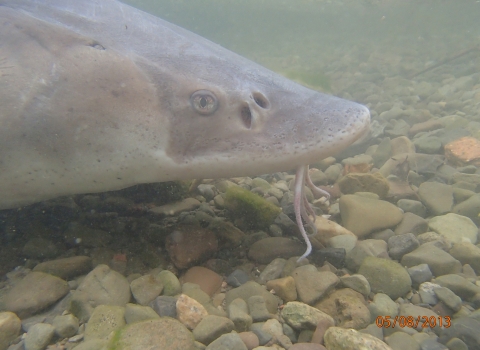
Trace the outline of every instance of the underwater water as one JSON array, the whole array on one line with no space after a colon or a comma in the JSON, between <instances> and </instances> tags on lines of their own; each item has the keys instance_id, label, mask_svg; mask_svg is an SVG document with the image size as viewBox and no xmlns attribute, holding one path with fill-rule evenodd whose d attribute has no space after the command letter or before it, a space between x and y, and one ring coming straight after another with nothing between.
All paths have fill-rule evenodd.
<instances>
[{"instance_id":1,"label":"underwater water","mask_svg":"<svg viewBox=\"0 0 480 350\"><path fill-rule=\"evenodd\" d=\"M296 343L314 343L316 349L371 346L381 349L415 349L420 347L480 349L480 245L480 1L320 0L132 0L124 2L183 27L309 88L363 104L371 110L371 132L344 151L310 165L309 175L314 184L330 194L329 200L305 187L305 194L314 211L306 214L314 223L316 232L309 237L314 251L305 261L296 260L306 249L295 221L293 171L246 177L139 185L119 191L69 196L14 209L0 210L0 316L0 349L20 349L29 342L42 343L40 349L86 349L141 349L155 344L157 349L222 349L216 342L241 349L262 345L284 350ZM401 328L409 328L409 332L394 332L393 321ZM0 42L0 80L4 67ZM224 331L209 332L207 324ZM351 329L363 332L346 333Z\"/></svg>"}]
</instances>

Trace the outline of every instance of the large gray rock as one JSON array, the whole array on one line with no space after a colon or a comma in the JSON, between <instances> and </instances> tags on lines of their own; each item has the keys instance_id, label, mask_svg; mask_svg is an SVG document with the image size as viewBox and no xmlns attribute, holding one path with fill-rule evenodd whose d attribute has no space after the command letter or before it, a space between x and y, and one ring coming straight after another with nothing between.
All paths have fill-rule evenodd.
<instances>
[{"instance_id":1,"label":"large gray rock","mask_svg":"<svg viewBox=\"0 0 480 350\"><path fill-rule=\"evenodd\" d=\"M252 281L250 281L237 288L231 290L227 292L225 298L227 306L235 299L240 298L247 302L250 297L256 295L261 296L265 299L267 310L274 315L277 311L280 301L277 297L270 293L263 287L257 283Z\"/></svg>"},{"instance_id":2,"label":"large gray rock","mask_svg":"<svg viewBox=\"0 0 480 350\"><path fill-rule=\"evenodd\" d=\"M467 217L452 213L447 213L449 214L434 217L429 220L429 229L441 235L454 243L460 242L466 239L475 244L477 241L478 229L471 219Z\"/></svg>"},{"instance_id":3,"label":"large gray rock","mask_svg":"<svg viewBox=\"0 0 480 350\"><path fill-rule=\"evenodd\" d=\"M427 264L434 275L439 276L447 274L460 272L462 267L461 263L449 254L441 249L438 248L432 244L426 243L410 253L403 255L401 262L402 266L411 267L422 264Z\"/></svg>"},{"instance_id":4,"label":"large gray rock","mask_svg":"<svg viewBox=\"0 0 480 350\"><path fill-rule=\"evenodd\" d=\"M442 215L447 213L451 211L453 204L453 193L452 186L444 184L437 182L423 182L419 187L419 195L423 204L424 204L432 215Z\"/></svg>"}]
</instances>

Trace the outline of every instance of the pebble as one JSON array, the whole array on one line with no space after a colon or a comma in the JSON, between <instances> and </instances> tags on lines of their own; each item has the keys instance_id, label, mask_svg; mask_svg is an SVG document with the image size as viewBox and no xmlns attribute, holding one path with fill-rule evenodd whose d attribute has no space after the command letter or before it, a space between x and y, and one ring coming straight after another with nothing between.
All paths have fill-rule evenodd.
<instances>
[{"instance_id":1,"label":"pebble","mask_svg":"<svg viewBox=\"0 0 480 350\"><path fill-rule=\"evenodd\" d=\"M435 288L434 291L439 300L441 300L444 304L455 312L459 311L460 310L462 305L462 301L460 297L459 297L449 289L444 287L438 287L440 288Z\"/></svg>"},{"instance_id":2,"label":"pebble","mask_svg":"<svg viewBox=\"0 0 480 350\"><path fill-rule=\"evenodd\" d=\"M280 298L285 302L293 301L297 300L297 291L294 278L291 276L271 280L267 282L266 286L268 290L274 290L276 295Z\"/></svg>"},{"instance_id":3,"label":"pebble","mask_svg":"<svg viewBox=\"0 0 480 350\"><path fill-rule=\"evenodd\" d=\"M52 275L42 272L30 272L11 289L7 293L4 298L5 308L7 310L16 313L18 317L23 318L29 317L42 310L52 305L66 295L69 291L68 283L61 279Z\"/></svg>"},{"instance_id":4,"label":"pebble","mask_svg":"<svg viewBox=\"0 0 480 350\"><path fill-rule=\"evenodd\" d=\"M160 317L151 307L147 306L143 306L131 303L127 303L125 306L125 320L127 324L129 324L146 320L154 319L158 319Z\"/></svg>"},{"instance_id":5,"label":"pebble","mask_svg":"<svg viewBox=\"0 0 480 350\"><path fill-rule=\"evenodd\" d=\"M367 239L359 242L357 244L351 251L347 253L346 260L346 264L349 269L353 271L357 271L365 258L371 256L382 258L388 258L387 246L387 242L383 240L373 239Z\"/></svg>"},{"instance_id":6,"label":"pebble","mask_svg":"<svg viewBox=\"0 0 480 350\"><path fill-rule=\"evenodd\" d=\"M99 305L94 310L85 327L84 340L99 339L107 339L111 332L119 330L126 324L124 316L125 314L125 308L121 306L111 305Z\"/></svg>"},{"instance_id":7,"label":"pebble","mask_svg":"<svg viewBox=\"0 0 480 350\"><path fill-rule=\"evenodd\" d=\"M467 317L460 317L453 320L450 327L444 329L440 337L440 341L444 343L454 338L457 338L461 340L467 345L468 349L476 349L480 348L480 332L477 331L480 329L480 321L473 318Z\"/></svg>"},{"instance_id":8,"label":"pebble","mask_svg":"<svg viewBox=\"0 0 480 350\"><path fill-rule=\"evenodd\" d=\"M74 316L70 314L66 315L62 315L56 316L53 320L52 325L54 326L56 335L62 338L68 338L74 336L77 332L79 328L79 323L78 319Z\"/></svg>"},{"instance_id":9,"label":"pebble","mask_svg":"<svg viewBox=\"0 0 480 350\"><path fill-rule=\"evenodd\" d=\"M158 277L154 275L149 274L140 277L134 280L130 284L130 288L133 296L136 302L141 305L147 305L160 295L164 287L162 281Z\"/></svg>"},{"instance_id":10,"label":"pebble","mask_svg":"<svg viewBox=\"0 0 480 350\"><path fill-rule=\"evenodd\" d=\"M177 298L170 296L160 296L155 299L155 300L151 302L149 306L160 316L163 317L168 317L175 318L177 317L176 308L176 304Z\"/></svg>"},{"instance_id":11,"label":"pebble","mask_svg":"<svg viewBox=\"0 0 480 350\"><path fill-rule=\"evenodd\" d=\"M187 211L191 211L197 208L201 205L201 202L194 198L189 197L177 202L155 207L149 210L150 213L163 216L175 216L183 212Z\"/></svg>"},{"instance_id":12,"label":"pebble","mask_svg":"<svg viewBox=\"0 0 480 350\"><path fill-rule=\"evenodd\" d=\"M471 196L463 201L460 199L457 200L457 204L453 207L452 212L456 214L470 218L475 224L480 225L480 194L476 194Z\"/></svg>"},{"instance_id":13,"label":"pebble","mask_svg":"<svg viewBox=\"0 0 480 350\"><path fill-rule=\"evenodd\" d=\"M289 302L282 308L281 315L286 322L294 329L298 331L299 330L307 329L314 330L320 322L326 322L332 327L335 323L333 318L327 314L315 308L303 303L294 301L293 302Z\"/></svg>"},{"instance_id":14,"label":"pebble","mask_svg":"<svg viewBox=\"0 0 480 350\"><path fill-rule=\"evenodd\" d=\"M268 309L267 308L265 300L262 296L256 295L254 295L249 297L247 301L248 307L250 311L250 315L254 323L255 322L262 322L267 320L272 317L272 316Z\"/></svg>"},{"instance_id":15,"label":"pebble","mask_svg":"<svg viewBox=\"0 0 480 350\"><path fill-rule=\"evenodd\" d=\"M372 302L367 305L371 314L371 320L374 321L379 316L383 317L385 316L389 316L393 318L398 315L398 310L399 306L387 295L383 293L376 293L374 297Z\"/></svg>"},{"instance_id":16,"label":"pebble","mask_svg":"<svg viewBox=\"0 0 480 350\"><path fill-rule=\"evenodd\" d=\"M370 284L369 284L367 279L362 275L358 274L354 274L350 276L348 275L340 277L340 281L343 286L347 288L349 288L361 294L365 297L368 297L371 291Z\"/></svg>"},{"instance_id":17,"label":"pebble","mask_svg":"<svg viewBox=\"0 0 480 350\"><path fill-rule=\"evenodd\" d=\"M405 216L408 213L412 213L420 217L425 218L426 216L426 207L420 201L409 199L401 199L397 201L397 206L405 212Z\"/></svg>"},{"instance_id":18,"label":"pebble","mask_svg":"<svg viewBox=\"0 0 480 350\"><path fill-rule=\"evenodd\" d=\"M327 349L358 349L381 350L392 350L389 346L377 338L369 334L359 332L353 329L346 329L338 327L329 327L325 333L324 339Z\"/></svg>"},{"instance_id":19,"label":"pebble","mask_svg":"<svg viewBox=\"0 0 480 350\"><path fill-rule=\"evenodd\" d=\"M233 350L249 350L245 344L240 336L236 333L231 333L229 334L222 334L219 338L215 340L206 347L206 350L222 350L226 349Z\"/></svg>"},{"instance_id":20,"label":"pebble","mask_svg":"<svg viewBox=\"0 0 480 350\"><path fill-rule=\"evenodd\" d=\"M38 323L30 327L25 337L24 344L25 350L41 350L45 349L52 339L55 334L55 329L52 325L45 323Z\"/></svg>"},{"instance_id":21,"label":"pebble","mask_svg":"<svg viewBox=\"0 0 480 350\"><path fill-rule=\"evenodd\" d=\"M91 270L92 266L92 259L87 256L76 256L72 257L52 260L40 263L35 266L33 270L34 271L44 272L58 277L67 280L79 275L86 274Z\"/></svg>"},{"instance_id":22,"label":"pebble","mask_svg":"<svg viewBox=\"0 0 480 350\"><path fill-rule=\"evenodd\" d=\"M423 263L418 265L407 268L407 272L408 272L412 280L413 286L417 286L424 282L430 281L432 279L433 275L428 265L428 264Z\"/></svg>"},{"instance_id":23,"label":"pebble","mask_svg":"<svg viewBox=\"0 0 480 350\"><path fill-rule=\"evenodd\" d=\"M382 199L386 197L389 190L389 186L388 182L381 173L377 172L378 173L350 173L346 175L338 181L338 185L340 190L343 194L354 194L357 192L371 192L376 194Z\"/></svg>"},{"instance_id":24,"label":"pebble","mask_svg":"<svg viewBox=\"0 0 480 350\"><path fill-rule=\"evenodd\" d=\"M277 258L273 260L263 269L258 278L259 283L264 284L271 280L279 278L282 274L284 268L286 264L287 260L286 260L282 258Z\"/></svg>"},{"instance_id":25,"label":"pebble","mask_svg":"<svg viewBox=\"0 0 480 350\"><path fill-rule=\"evenodd\" d=\"M194 283L198 285L201 289L211 297L218 291L220 290L223 280L221 276L215 272L207 268L200 266L194 266L187 270L180 280L184 283Z\"/></svg>"},{"instance_id":26,"label":"pebble","mask_svg":"<svg viewBox=\"0 0 480 350\"><path fill-rule=\"evenodd\" d=\"M408 212L404 214L404 215L402 220L395 229L395 234L400 235L410 233L414 234L416 236L420 234L424 233L428 231L428 221L421 217L412 213Z\"/></svg>"},{"instance_id":27,"label":"pebble","mask_svg":"<svg viewBox=\"0 0 480 350\"><path fill-rule=\"evenodd\" d=\"M394 227L402 220L403 214L396 206L388 202L356 195L345 195L340 198L340 210L343 226L352 232L360 238L365 236L374 231Z\"/></svg>"},{"instance_id":28,"label":"pebble","mask_svg":"<svg viewBox=\"0 0 480 350\"><path fill-rule=\"evenodd\" d=\"M164 287L163 288L162 294L166 296L174 296L180 293L181 291L181 284L178 278L172 272L167 270L162 270L164 271L159 272L156 276L162 283Z\"/></svg>"},{"instance_id":29,"label":"pebble","mask_svg":"<svg viewBox=\"0 0 480 350\"><path fill-rule=\"evenodd\" d=\"M259 339L258 338L254 332L248 331L250 332L242 332L238 334L246 346L248 350L252 350L260 345L259 343Z\"/></svg>"},{"instance_id":30,"label":"pebble","mask_svg":"<svg viewBox=\"0 0 480 350\"><path fill-rule=\"evenodd\" d=\"M449 250L449 254L453 256L456 259L460 261L462 265L469 264L473 268L477 275L480 275L480 247L477 246L469 242L461 242L456 244Z\"/></svg>"},{"instance_id":31,"label":"pebble","mask_svg":"<svg viewBox=\"0 0 480 350\"><path fill-rule=\"evenodd\" d=\"M223 334L230 333L235 327L233 322L229 318L213 315L206 315L200 322L193 330L193 334L195 339L203 344L207 345L219 337Z\"/></svg>"},{"instance_id":32,"label":"pebble","mask_svg":"<svg viewBox=\"0 0 480 350\"><path fill-rule=\"evenodd\" d=\"M243 270L237 269L236 269L227 277L226 281L230 286L234 287L238 287L243 284L249 281L249 277L247 273L246 274Z\"/></svg>"},{"instance_id":33,"label":"pebble","mask_svg":"<svg viewBox=\"0 0 480 350\"><path fill-rule=\"evenodd\" d=\"M237 288L231 290L226 293L225 299L227 307L234 299L241 298L247 302L251 296L261 296L265 300L265 304L267 309L269 313L276 314L278 306L280 301L277 297L270 293L263 287L257 283L252 281L250 281Z\"/></svg>"},{"instance_id":34,"label":"pebble","mask_svg":"<svg viewBox=\"0 0 480 350\"><path fill-rule=\"evenodd\" d=\"M406 254L411 252L420 246L420 244L417 239L413 233L406 233L404 234L400 234L390 237L387 242L388 246L388 253L391 258L395 260L399 260Z\"/></svg>"},{"instance_id":35,"label":"pebble","mask_svg":"<svg viewBox=\"0 0 480 350\"><path fill-rule=\"evenodd\" d=\"M425 182L420 185L418 193L422 202L427 208L430 214L435 216L442 215L450 212L453 206L453 191L452 186L433 181L431 182Z\"/></svg>"},{"instance_id":36,"label":"pebble","mask_svg":"<svg viewBox=\"0 0 480 350\"><path fill-rule=\"evenodd\" d=\"M377 293L385 293L393 299L403 296L410 291L412 282L408 273L402 265L390 260L373 257L366 257L362 263L358 271L358 273L364 276L369 282L372 292Z\"/></svg>"},{"instance_id":37,"label":"pebble","mask_svg":"<svg viewBox=\"0 0 480 350\"><path fill-rule=\"evenodd\" d=\"M241 298L237 298L231 302L228 306L227 311L229 319L232 320L235 326L235 330L238 332L247 332L250 328L253 322L252 318L249 314L248 310L249 310L247 303Z\"/></svg>"},{"instance_id":38,"label":"pebble","mask_svg":"<svg viewBox=\"0 0 480 350\"><path fill-rule=\"evenodd\" d=\"M307 304L311 305L315 303L334 289L336 285L340 282L339 278L333 273L328 271L321 272L317 271L316 267L312 265L306 265L296 268L293 272L292 277L294 278L299 300Z\"/></svg>"},{"instance_id":39,"label":"pebble","mask_svg":"<svg viewBox=\"0 0 480 350\"><path fill-rule=\"evenodd\" d=\"M420 346L412 336L406 333L402 332L395 332L386 338L385 341L392 349L393 350L402 350L406 349L411 350L421 350Z\"/></svg>"},{"instance_id":40,"label":"pebble","mask_svg":"<svg viewBox=\"0 0 480 350\"><path fill-rule=\"evenodd\" d=\"M182 293L178 298L176 303L176 307L177 319L181 322L188 328L192 330L200 323L202 319L206 317L208 313L204 306L194 299Z\"/></svg>"},{"instance_id":41,"label":"pebble","mask_svg":"<svg viewBox=\"0 0 480 350\"><path fill-rule=\"evenodd\" d=\"M464 300L469 300L475 296L476 294L480 294L480 286L475 285L465 278L459 275L453 274L449 274L434 278L436 279L433 281L441 286L449 289Z\"/></svg>"},{"instance_id":42,"label":"pebble","mask_svg":"<svg viewBox=\"0 0 480 350\"><path fill-rule=\"evenodd\" d=\"M457 273L461 271L461 263L443 250L431 244L422 244L422 245L410 253L403 255L401 262L402 266L411 267L421 264L427 264L434 276L439 276L453 273Z\"/></svg>"}]
</instances>

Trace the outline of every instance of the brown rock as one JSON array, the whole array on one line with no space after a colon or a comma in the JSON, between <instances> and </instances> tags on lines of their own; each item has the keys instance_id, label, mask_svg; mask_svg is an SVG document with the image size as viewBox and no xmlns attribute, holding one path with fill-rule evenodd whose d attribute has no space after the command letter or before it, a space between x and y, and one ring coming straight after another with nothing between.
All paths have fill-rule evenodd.
<instances>
[{"instance_id":1,"label":"brown rock","mask_svg":"<svg viewBox=\"0 0 480 350\"><path fill-rule=\"evenodd\" d=\"M8 348L11 341L15 340L16 337L20 334L21 326L21 320L14 313L10 312L0 312L0 350L4 350Z\"/></svg>"},{"instance_id":2,"label":"brown rock","mask_svg":"<svg viewBox=\"0 0 480 350\"><path fill-rule=\"evenodd\" d=\"M327 350L323 345L314 343L296 343L289 348L289 350Z\"/></svg>"},{"instance_id":3,"label":"brown rock","mask_svg":"<svg viewBox=\"0 0 480 350\"><path fill-rule=\"evenodd\" d=\"M40 263L34 267L33 271L45 272L63 279L69 279L76 276L88 273L92 267L92 259L87 256L76 256L67 258L53 260Z\"/></svg>"},{"instance_id":4,"label":"brown rock","mask_svg":"<svg viewBox=\"0 0 480 350\"><path fill-rule=\"evenodd\" d=\"M211 297L220 289L223 281L223 279L220 275L213 271L207 268L199 266L194 266L189 269L182 277L180 280L182 284L187 282L192 283L199 285L201 289Z\"/></svg>"},{"instance_id":5,"label":"brown rock","mask_svg":"<svg viewBox=\"0 0 480 350\"><path fill-rule=\"evenodd\" d=\"M315 225L317 229L317 233L309 237L313 247L317 249L322 249L326 247L329 239L336 236L343 235L347 235L351 236L356 237L355 234L333 221L327 219L322 216L316 216Z\"/></svg>"},{"instance_id":6,"label":"brown rock","mask_svg":"<svg viewBox=\"0 0 480 350\"><path fill-rule=\"evenodd\" d=\"M165 247L172 261L178 269L184 269L203 261L207 260L218 248L218 241L214 233L209 230L194 226L182 226L179 227L167 237Z\"/></svg>"},{"instance_id":7,"label":"brown rock","mask_svg":"<svg viewBox=\"0 0 480 350\"><path fill-rule=\"evenodd\" d=\"M274 289L276 295L281 298L284 302L295 301L297 298L297 292L294 278L290 276L281 278L268 281L266 285L268 290Z\"/></svg>"},{"instance_id":8,"label":"brown rock","mask_svg":"<svg viewBox=\"0 0 480 350\"><path fill-rule=\"evenodd\" d=\"M387 196L389 189L389 185L388 181L384 178L382 174L378 172L374 173L350 173L345 176L338 182L340 190L344 194L353 194L357 192L369 192L376 193L380 198L384 198Z\"/></svg>"},{"instance_id":9,"label":"brown rock","mask_svg":"<svg viewBox=\"0 0 480 350\"><path fill-rule=\"evenodd\" d=\"M480 165L480 140L473 137L463 137L459 139L449 143L444 147L445 151L445 155L448 160L454 164L462 166L463 165L473 164L474 165Z\"/></svg>"},{"instance_id":10,"label":"brown rock","mask_svg":"<svg viewBox=\"0 0 480 350\"><path fill-rule=\"evenodd\" d=\"M424 122L413 124L409 131L409 135L412 136L416 135L417 133L422 132L430 131L443 128L443 125L440 120L436 119L431 119Z\"/></svg>"},{"instance_id":11,"label":"brown rock","mask_svg":"<svg viewBox=\"0 0 480 350\"><path fill-rule=\"evenodd\" d=\"M177 316L178 320L184 324L188 329L192 330L199 324L202 319L208 315L208 313L204 307L199 302L192 298L182 293L177 300L176 304Z\"/></svg>"},{"instance_id":12,"label":"brown rock","mask_svg":"<svg viewBox=\"0 0 480 350\"><path fill-rule=\"evenodd\" d=\"M259 340L257 335L253 332L242 332L238 334L246 346L248 350L251 350L259 346Z\"/></svg>"},{"instance_id":13,"label":"brown rock","mask_svg":"<svg viewBox=\"0 0 480 350\"><path fill-rule=\"evenodd\" d=\"M21 318L25 318L31 316L40 311L53 304L64 296L69 292L69 288L67 282L55 276L41 272L32 272L28 274L9 291L5 297L4 301L6 310L14 312Z\"/></svg>"},{"instance_id":14,"label":"brown rock","mask_svg":"<svg viewBox=\"0 0 480 350\"><path fill-rule=\"evenodd\" d=\"M313 265L304 265L295 269L292 275L295 281L299 300L307 304L311 305L318 301L330 292L340 281L338 277L334 273L327 271L318 272Z\"/></svg>"}]
</instances>

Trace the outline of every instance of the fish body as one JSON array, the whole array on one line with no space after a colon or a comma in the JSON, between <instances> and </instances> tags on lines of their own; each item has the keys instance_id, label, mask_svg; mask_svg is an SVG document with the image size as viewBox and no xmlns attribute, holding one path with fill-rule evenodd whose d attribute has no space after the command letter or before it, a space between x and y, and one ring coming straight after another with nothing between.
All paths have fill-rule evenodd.
<instances>
[{"instance_id":1,"label":"fish body","mask_svg":"<svg viewBox=\"0 0 480 350\"><path fill-rule=\"evenodd\" d=\"M115 0L0 0L0 209L13 208L64 195L110 191L137 184L183 179L246 176L287 170L303 166L341 151L364 134L368 128L370 117L367 108L359 104L308 89L186 30Z\"/></svg>"}]
</instances>

